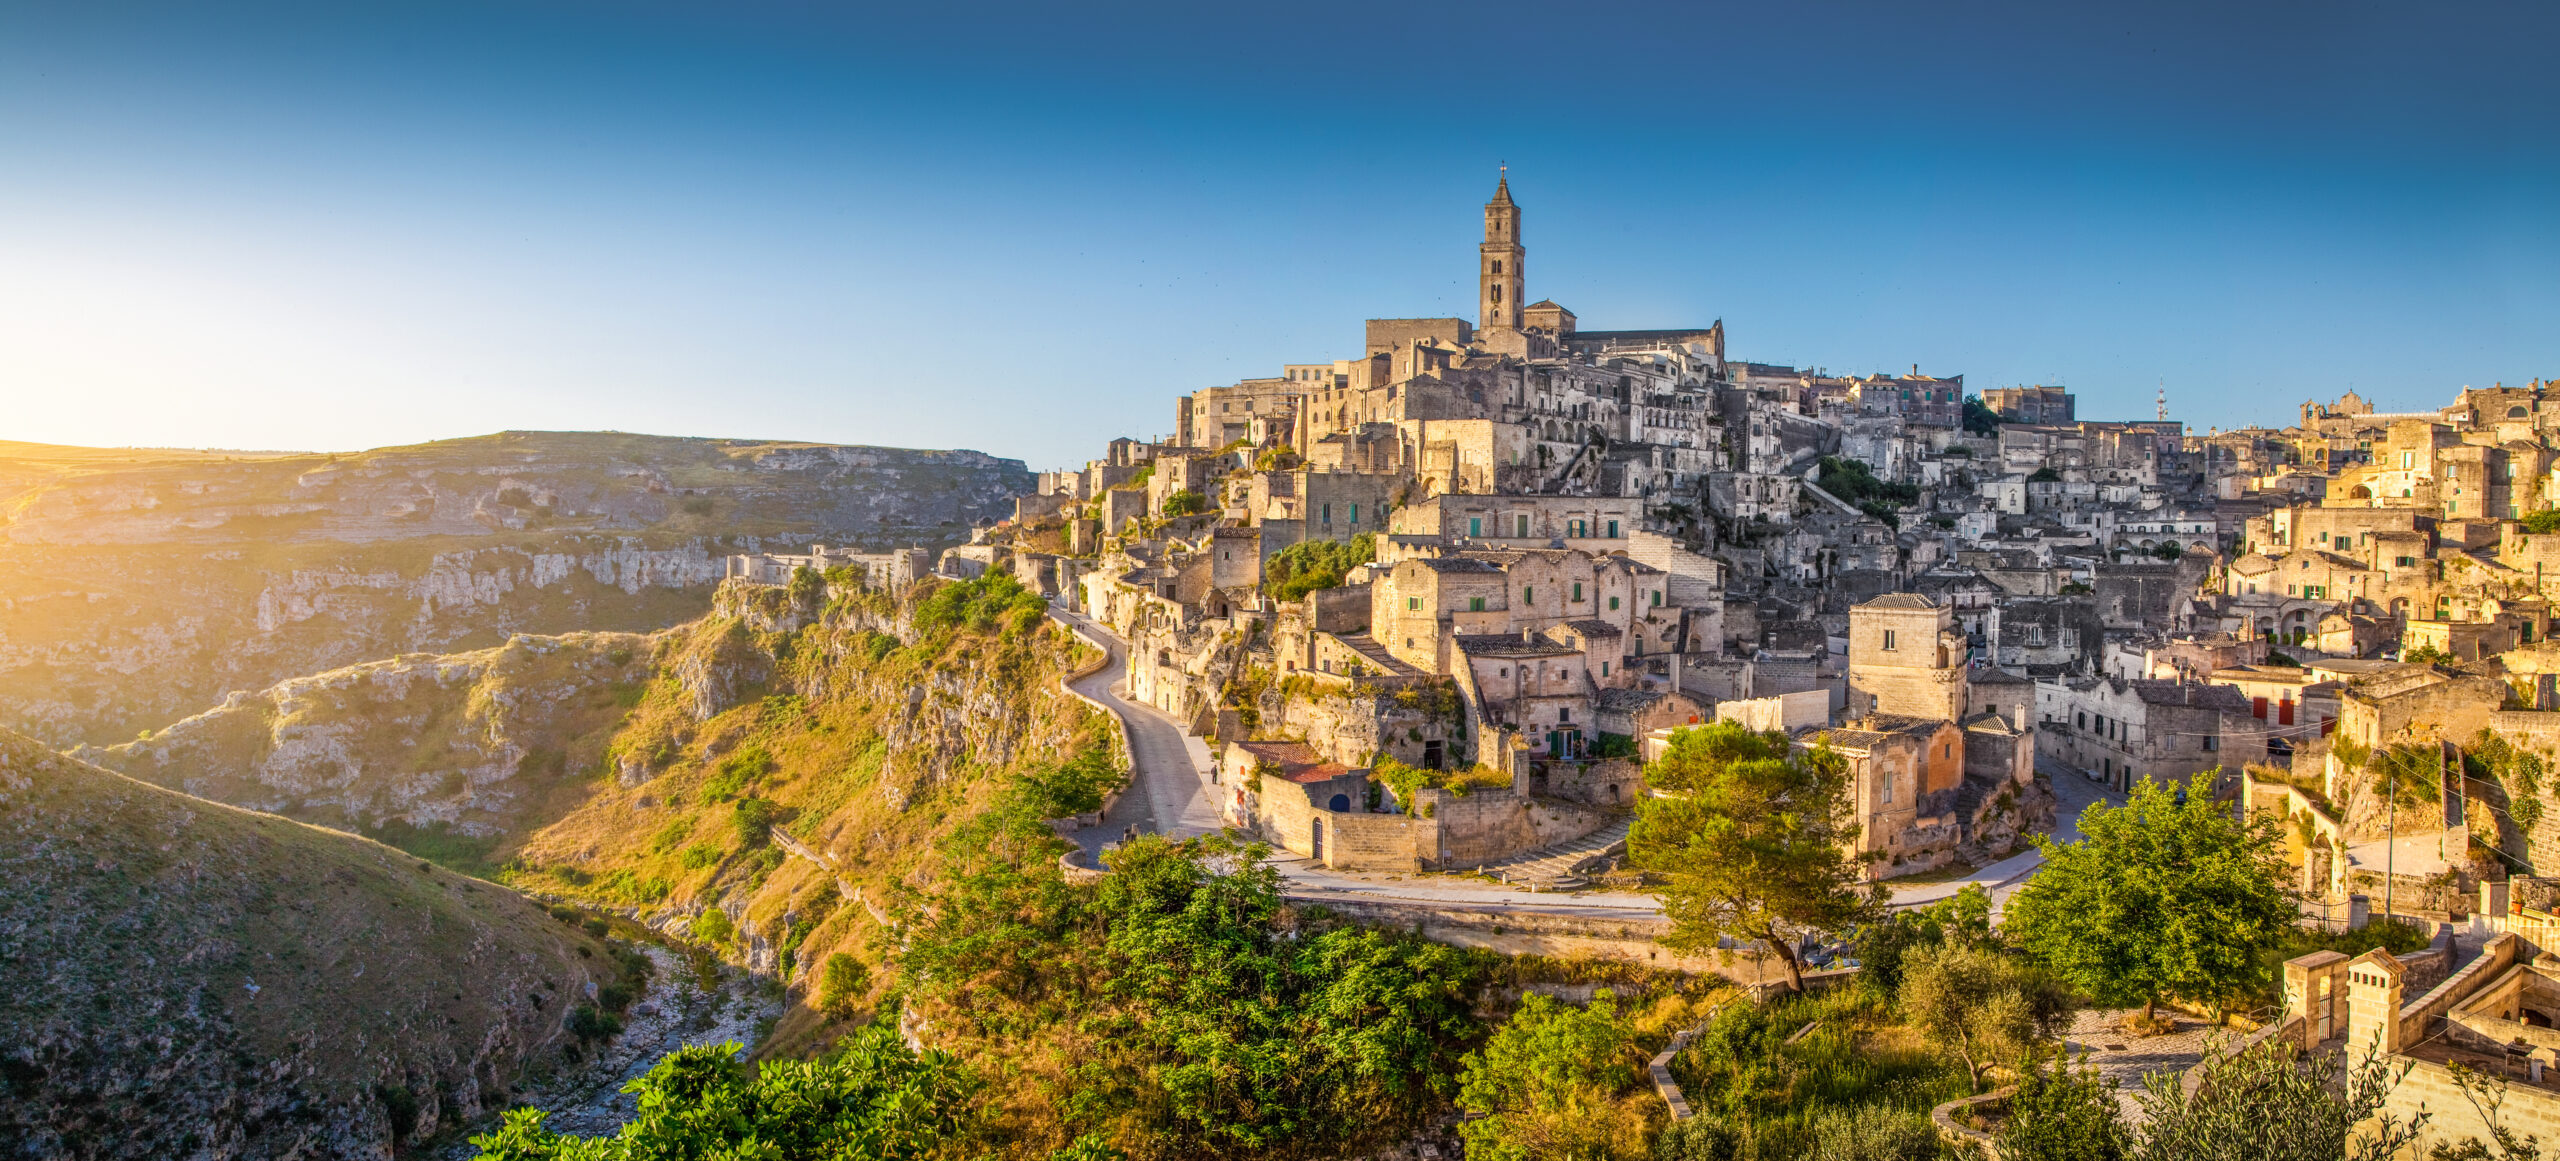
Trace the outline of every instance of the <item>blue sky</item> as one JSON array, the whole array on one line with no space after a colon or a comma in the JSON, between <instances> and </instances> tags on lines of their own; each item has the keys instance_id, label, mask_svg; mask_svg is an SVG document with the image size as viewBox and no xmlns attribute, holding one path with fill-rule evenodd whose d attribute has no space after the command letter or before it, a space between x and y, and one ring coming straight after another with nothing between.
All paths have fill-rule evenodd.
<instances>
[{"instance_id":1,"label":"blue sky","mask_svg":"<svg viewBox=\"0 0 2560 1161\"><path fill-rule=\"evenodd\" d=\"M1524 208L1531 295L1565 302L1592 328L1726 322L1735 357L1848 371L1965 372L1970 387L2063 381L2089 416L2146 416L2163 380L2175 415L2199 426L2279 420L2351 386L2387 407L2430 405L2467 384L2560 375L2560 99L2544 56L2560 25L2546 4L1199 5L442 3L0 4L0 437L83 443L340 449L535 426L976 448L1048 466L1083 460L1111 435L1166 433L1177 393L1358 351L1363 317L1471 313L1479 209L1503 160Z\"/></svg>"}]
</instances>

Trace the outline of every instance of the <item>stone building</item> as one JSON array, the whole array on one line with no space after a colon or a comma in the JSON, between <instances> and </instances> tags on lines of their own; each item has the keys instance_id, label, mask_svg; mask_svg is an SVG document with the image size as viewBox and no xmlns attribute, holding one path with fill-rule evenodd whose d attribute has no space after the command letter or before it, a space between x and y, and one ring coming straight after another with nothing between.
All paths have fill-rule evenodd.
<instances>
[{"instance_id":1,"label":"stone building","mask_svg":"<svg viewBox=\"0 0 2560 1161\"><path fill-rule=\"evenodd\" d=\"M1854 718L1879 713L1953 722L1963 716L1968 698L1966 675L1969 645L1956 626L1952 612L1917 594L1897 593L1876 598L1851 610L1848 647L1849 712Z\"/></svg>"}]
</instances>

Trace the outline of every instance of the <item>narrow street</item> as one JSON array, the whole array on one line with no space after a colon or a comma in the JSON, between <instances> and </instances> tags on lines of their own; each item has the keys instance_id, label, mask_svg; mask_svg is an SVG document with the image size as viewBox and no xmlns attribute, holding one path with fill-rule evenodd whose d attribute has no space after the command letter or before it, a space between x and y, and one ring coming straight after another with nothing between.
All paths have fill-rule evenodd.
<instances>
[{"instance_id":1,"label":"narrow street","mask_svg":"<svg viewBox=\"0 0 2560 1161\"><path fill-rule=\"evenodd\" d=\"M1096 863L1104 846L1119 842L1133 825L1139 833L1189 837L1221 829L1210 782L1212 761L1205 741L1184 735L1176 720L1151 706L1124 697L1121 688L1126 669L1125 643L1102 625L1078 613L1053 606L1050 615L1109 646L1109 659L1101 669L1072 684L1072 689L1113 709L1127 727L1133 766L1131 787L1108 811L1100 824L1075 833L1087 861Z\"/></svg>"}]
</instances>

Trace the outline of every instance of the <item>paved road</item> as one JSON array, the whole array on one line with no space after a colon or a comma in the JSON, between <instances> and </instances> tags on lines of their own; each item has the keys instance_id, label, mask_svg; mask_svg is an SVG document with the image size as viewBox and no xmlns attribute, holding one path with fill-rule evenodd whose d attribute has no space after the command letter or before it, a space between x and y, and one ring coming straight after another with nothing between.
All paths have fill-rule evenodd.
<instances>
[{"instance_id":1,"label":"paved road","mask_svg":"<svg viewBox=\"0 0 2560 1161\"><path fill-rule=\"evenodd\" d=\"M1106 814L1101 824L1073 835L1091 859L1107 844L1117 843L1132 825L1141 833L1186 837L1218 831L1220 824L1209 782L1211 765L1208 749L1202 739L1186 737L1172 716L1122 694L1127 662L1125 644L1105 627L1080 614L1053 608L1053 615L1109 645L1109 659L1103 667L1070 687L1114 709L1127 727L1134 765L1133 785Z\"/></svg>"},{"instance_id":2,"label":"paved road","mask_svg":"<svg viewBox=\"0 0 2560 1161\"><path fill-rule=\"evenodd\" d=\"M1072 687L1117 711L1128 728L1136 765L1132 785L1099 824L1074 834L1089 861L1135 826L1139 832L1186 837L1221 830L1207 743L1185 734L1172 716L1125 695L1126 645L1104 625L1078 613L1053 608L1053 615L1109 645L1110 661ZM1660 904L1652 895L1610 892L1546 893L1454 876L1338 871L1316 865L1303 857L1279 850L1272 861L1295 895L1497 905L1523 910L1588 916L1635 917L1659 915ZM2043 861L2040 854L2030 851L1985 867L1968 879L1893 889L1893 906L1917 906L1952 895L1969 883L1981 883L2001 902ZM2091 801L2122 801L2123 796L2063 767L2043 768L2061 801L2055 835L2064 842L2078 838L2076 819Z\"/></svg>"},{"instance_id":3,"label":"paved road","mask_svg":"<svg viewBox=\"0 0 2560 1161\"><path fill-rule=\"evenodd\" d=\"M1894 908L1920 906L1954 895L1968 885L1980 885L1993 894L1995 916L2000 906L2044 862L2041 852L2031 849L1979 869L1967 879L1891 888ZM2039 756L2038 766L2059 801L2052 837L2059 842L2072 842L2081 837L2076 823L2089 805L2101 801L2121 806L2128 797L2070 768Z\"/></svg>"}]
</instances>

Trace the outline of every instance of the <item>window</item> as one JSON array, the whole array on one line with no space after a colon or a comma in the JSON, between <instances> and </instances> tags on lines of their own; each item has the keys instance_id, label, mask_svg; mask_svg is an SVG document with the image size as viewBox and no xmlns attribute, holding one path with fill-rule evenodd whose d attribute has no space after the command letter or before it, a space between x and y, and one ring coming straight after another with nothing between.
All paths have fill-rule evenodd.
<instances>
[{"instance_id":1,"label":"window","mask_svg":"<svg viewBox=\"0 0 2560 1161\"><path fill-rule=\"evenodd\" d=\"M2218 735L2208 734L2201 737L2201 745L2202 749L2209 752L2218 750Z\"/></svg>"},{"instance_id":2,"label":"window","mask_svg":"<svg viewBox=\"0 0 2560 1161\"><path fill-rule=\"evenodd\" d=\"M2267 717L2268 700L2264 697L2253 697L2252 702L2253 717L2263 721Z\"/></svg>"},{"instance_id":3,"label":"window","mask_svg":"<svg viewBox=\"0 0 2560 1161\"><path fill-rule=\"evenodd\" d=\"M1408 611L1418 611L1421 607L1421 603L1418 596L1408 596L1406 607Z\"/></svg>"},{"instance_id":4,"label":"window","mask_svg":"<svg viewBox=\"0 0 2560 1161\"><path fill-rule=\"evenodd\" d=\"M1496 259L1492 265L1492 273L1498 276L1504 274L1504 264L1502 260Z\"/></svg>"},{"instance_id":5,"label":"window","mask_svg":"<svg viewBox=\"0 0 2560 1161\"><path fill-rule=\"evenodd\" d=\"M1607 522L1607 538L1619 538L1620 534L1618 521L1612 520Z\"/></svg>"},{"instance_id":6,"label":"window","mask_svg":"<svg viewBox=\"0 0 2560 1161\"><path fill-rule=\"evenodd\" d=\"M1894 801L1893 794L1893 779L1889 773L1879 780L1880 788L1880 801L1884 804L1890 804Z\"/></svg>"},{"instance_id":7,"label":"window","mask_svg":"<svg viewBox=\"0 0 2560 1161\"><path fill-rule=\"evenodd\" d=\"M1415 647L1415 639L1409 636L1406 640L1406 644L1409 649Z\"/></svg>"},{"instance_id":8,"label":"window","mask_svg":"<svg viewBox=\"0 0 2560 1161\"><path fill-rule=\"evenodd\" d=\"M1522 601L1524 605L1530 605L1534 603L1533 592L1535 591L1530 587L1524 587L1522 591Z\"/></svg>"},{"instance_id":9,"label":"window","mask_svg":"<svg viewBox=\"0 0 2560 1161\"><path fill-rule=\"evenodd\" d=\"M1573 582L1571 600L1574 603L1581 603L1584 599L1583 586L1581 582Z\"/></svg>"},{"instance_id":10,"label":"window","mask_svg":"<svg viewBox=\"0 0 2560 1161\"><path fill-rule=\"evenodd\" d=\"M1469 611L1476 612L1480 612L1485 610L1485 602L1486 598L1478 596L1469 598Z\"/></svg>"},{"instance_id":11,"label":"window","mask_svg":"<svg viewBox=\"0 0 2560 1161\"><path fill-rule=\"evenodd\" d=\"M1885 629L1882 635L1882 649L1889 651L1897 650L1897 639L1895 630Z\"/></svg>"},{"instance_id":12,"label":"window","mask_svg":"<svg viewBox=\"0 0 2560 1161\"><path fill-rule=\"evenodd\" d=\"M1661 590L1655 590L1651 592L1651 604L1656 607L1661 606L1662 602L1663 594Z\"/></svg>"},{"instance_id":13,"label":"window","mask_svg":"<svg viewBox=\"0 0 2560 1161\"><path fill-rule=\"evenodd\" d=\"M1359 505L1355 503L1348 505L1349 524L1356 525L1359 521Z\"/></svg>"},{"instance_id":14,"label":"window","mask_svg":"<svg viewBox=\"0 0 2560 1161\"><path fill-rule=\"evenodd\" d=\"M1561 723L1568 723L1572 721L1570 707L1559 707L1557 713L1557 720Z\"/></svg>"},{"instance_id":15,"label":"window","mask_svg":"<svg viewBox=\"0 0 2560 1161\"><path fill-rule=\"evenodd\" d=\"M1473 538L1479 538L1483 535L1481 529L1482 521L1481 517L1469 517L1468 522L1468 537Z\"/></svg>"},{"instance_id":16,"label":"window","mask_svg":"<svg viewBox=\"0 0 2560 1161\"><path fill-rule=\"evenodd\" d=\"M1601 674L1604 678L1609 675L1609 663L1605 661L1601 663Z\"/></svg>"},{"instance_id":17,"label":"window","mask_svg":"<svg viewBox=\"0 0 2560 1161\"><path fill-rule=\"evenodd\" d=\"M1529 534L1529 516L1525 514L1519 514L1515 516L1516 528L1515 536L1526 538Z\"/></svg>"},{"instance_id":18,"label":"window","mask_svg":"<svg viewBox=\"0 0 2560 1161\"><path fill-rule=\"evenodd\" d=\"M1330 503L1324 503L1320 509L1320 522L1326 525L1330 525L1332 521L1332 508Z\"/></svg>"},{"instance_id":19,"label":"window","mask_svg":"<svg viewBox=\"0 0 2560 1161\"><path fill-rule=\"evenodd\" d=\"M2411 469L2414 465L2414 453L2409 451L2402 451L2401 456L2400 468L2405 469Z\"/></svg>"},{"instance_id":20,"label":"window","mask_svg":"<svg viewBox=\"0 0 2560 1161\"><path fill-rule=\"evenodd\" d=\"M2087 716L2085 712L2075 713L2076 723L2077 727L2085 730L2087 727Z\"/></svg>"},{"instance_id":21,"label":"window","mask_svg":"<svg viewBox=\"0 0 2560 1161\"><path fill-rule=\"evenodd\" d=\"M1613 595L1608 600L1608 608L1613 611L1619 609L1620 605L1620 598Z\"/></svg>"}]
</instances>

